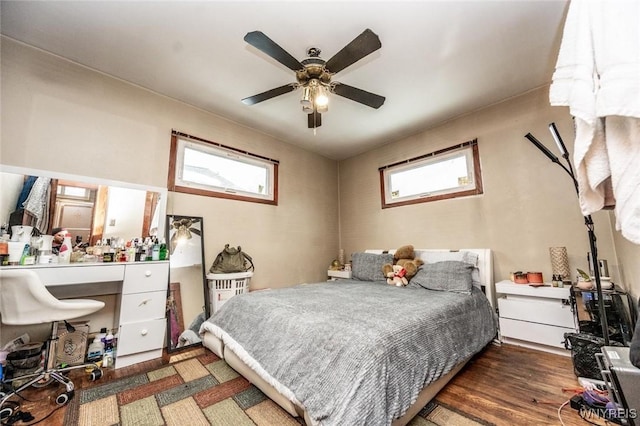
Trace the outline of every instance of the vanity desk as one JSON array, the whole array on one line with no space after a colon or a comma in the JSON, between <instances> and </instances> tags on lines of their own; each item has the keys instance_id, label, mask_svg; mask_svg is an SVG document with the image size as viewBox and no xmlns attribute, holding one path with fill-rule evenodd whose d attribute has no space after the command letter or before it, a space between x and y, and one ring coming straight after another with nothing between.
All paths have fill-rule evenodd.
<instances>
[{"instance_id":1,"label":"vanity desk","mask_svg":"<svg viewBox=\"0 0 640 426\"><path fill-rule=\"evenodd\" d=\"M82 263L17 266L4 266L3 269L30 269L37 273L52 294L58 298L88 298L92 296L109 295L117 295L115 318L119 330L115 363L115 369L161 357L165 339L166 319L165 315L169 269L169 261L147 261L148 262L104 263Z\"/></svg>"}]
</instances>

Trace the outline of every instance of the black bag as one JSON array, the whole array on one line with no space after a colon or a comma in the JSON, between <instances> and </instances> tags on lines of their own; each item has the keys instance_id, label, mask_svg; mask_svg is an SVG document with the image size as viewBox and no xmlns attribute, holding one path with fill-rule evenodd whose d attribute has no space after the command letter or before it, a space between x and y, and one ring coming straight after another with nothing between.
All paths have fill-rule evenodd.
<instances>
[{"instance_id":1,"label":"black bag","mask_svg":"<svg viewBox=\"0 0 640 426\"><path fill-rule=\"evenodd\" d=\"M578 377L588 378L598 380L602 380L602 376L596 358L596 353L601 353L601 348L606 345L604 338L586 333L564 333L565 343L565 348L571 350L574 369L574 374ZM610 341L609 346L623 346L620 342Z\"/></svg>"},{"instance_id":2,"label":"black bag","mask_svg":"<svg viewBox=\"0 0 640 426\"><path fill-rule=\"evenodd\" d=\"M210 269L211 273L219 274L228 273L245 272L250 270L254 270L254 267L251 256L241 250L240 245L237 248L231 247L227 243L224 248L217 256Z\"/></svg>"}]
</instances>

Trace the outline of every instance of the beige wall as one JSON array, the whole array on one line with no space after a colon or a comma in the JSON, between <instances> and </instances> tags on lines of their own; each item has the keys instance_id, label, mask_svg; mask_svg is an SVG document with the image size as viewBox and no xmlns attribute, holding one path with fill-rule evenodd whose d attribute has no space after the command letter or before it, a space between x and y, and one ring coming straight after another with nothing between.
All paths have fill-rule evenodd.
<instances>
[{"instance_id":1,"label":"beige wall","mask_svg":"<svg viewBox=\"0 0 640 426\"><path fill-rule=\"evenodd\" d=\"M627 287L634 298L634 301L637 308L640 297L640 245L634 244L624 238L620 232L615 231L615 216L611 214L610 219L613 232L616 250L620 271L621 281L628 284Z\"/></svg>"},{"instance_id":2,"label":"beige wall","mask_svg":"<svg viewBox=\"0 0 640 426\"><path fill-rule=\"evenodd\" d=\"M567 246L571 270L587 268L586 254L589 250L588 234L571 179L524 138L529 131L556 153L557 149L548 129L548 124L554 121L571 153L573 144L573 125L567 109L549 106L548 91L546 87L451 121L432 129L408 138L390 143L380 148L340 162L341 247L348 253L369 248L395 248L406 243L421 248L469 248L488 247L494 251L495 280L508 279L510 271L542 271L545 279L551 280L551 268L548 247ZM378 167L454 145L474 138L478 139L484 187L484 195L384 209L381 205ZM619 262L614 247L614 237L617 233L611 229L608 212L599 212L593 215L600 258L607 259L615 282L620 282ZM625 263L625 279L635 293L640 294L637 266L638 248L618 243L617 252Z\"/></svg>"},{"instance_id":3,"label":"beige wall","mask_svg":"<svg viewBox=\"0 0 640 426\"><path fill-rule=\"evenodd\" d=\"M338 226L337 163L333 161L176 101L120 81L2 37L2 121L0 163L162 187L167 187L170 136L173 129L279 160L279 205L274 206L174 193L169 194L167 214L204 216L206 267L210 265L225 243L242 246L254 259L256 272L251 284L256 288L284 286L325 279L327 266L336 255L338 244Z\"/></svg>"},{"instance_id":4,"label":"beige wall","mask_svg":"<svg viewBox=\"0 0 640 426\"><path fill-rule=\"evenodd\" d=\"M573 128L567 109L549 107L546 87L344 161L335 162L176 101L144 90L12 41L2 37L2 117L0 163L162 187L166 185L171 128L280 160L280 198L277 206L170 193L167 208L169 214L204 216L205 266L209 266L224 243L239 244L254 257L257 271L252 281L254 288L285 286L325 279L327 266L341 246L348 253L369 248L393 248L409 243L421 248L441 248L488 247L494 250L495 279L504 279L513 270L541 270L548 279L551 273L548 246L567 246L572 269L586 268L587 234L571 182L561 169L550 162L523 137L529 131L555 150L547 125L554 120L571 151ZM485 194L478 196L381 210L378 167L475 138L479 141ZM594 214L600 257L608 260L615 281L623 280L635 295L640 295L640 248L624 240L613 228L609 211Z\"/></svg>"}]
</instances>

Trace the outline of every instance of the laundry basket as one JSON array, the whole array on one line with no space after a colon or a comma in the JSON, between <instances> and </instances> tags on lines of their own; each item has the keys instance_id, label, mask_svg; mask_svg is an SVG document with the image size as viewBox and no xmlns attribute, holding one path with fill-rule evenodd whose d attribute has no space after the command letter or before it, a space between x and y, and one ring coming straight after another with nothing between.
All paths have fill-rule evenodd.
<instances>
[{"instance_id":1,"label":"laundry basket","mask_svg":"<svg viewBox=\"0 0 640 426\"><path fill-rule=\"evenodd\" d=\"M233 296L244 293L248 291L250 282L253 272L244 272L224 274L216 274L210 273L206 276L208 281L210 310L211 314L217 312L222 306L227 301Z\"/></svg>"}]
</instances>

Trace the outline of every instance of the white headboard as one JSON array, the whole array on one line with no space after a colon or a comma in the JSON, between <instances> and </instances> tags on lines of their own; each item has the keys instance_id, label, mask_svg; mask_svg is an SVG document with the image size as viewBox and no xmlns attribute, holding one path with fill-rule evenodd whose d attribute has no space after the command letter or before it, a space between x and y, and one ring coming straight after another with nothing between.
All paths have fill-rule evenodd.
<instances>
[{"instance_id":1,"label":"white headboard","mask_svg":"<svg viewBox=\"0 0 640 426\"><path fill-rule=\"evenodd\" d=\"M495 295L495 285L493 275L493 266L491 249L413 249L417 257L422 258L422 253L433 252L460 252L464 251L478 254L478 266L480 282L484 289L486 296L494 310L497 308L497 303ZM364 252L377 254L388 253L393 254L397 250L393 249L388 250L378 249L369 249Z\"/></svg>"}]
</instances>

